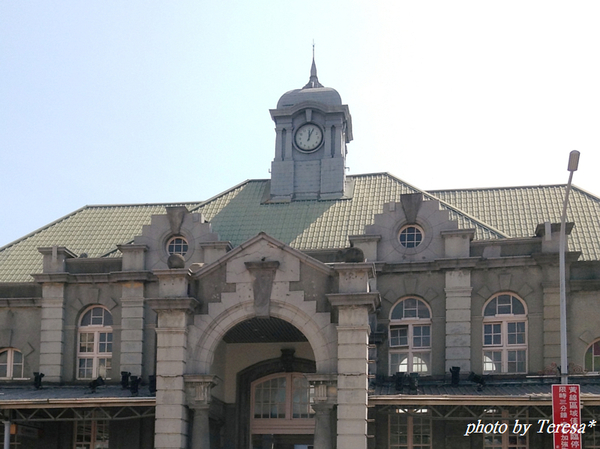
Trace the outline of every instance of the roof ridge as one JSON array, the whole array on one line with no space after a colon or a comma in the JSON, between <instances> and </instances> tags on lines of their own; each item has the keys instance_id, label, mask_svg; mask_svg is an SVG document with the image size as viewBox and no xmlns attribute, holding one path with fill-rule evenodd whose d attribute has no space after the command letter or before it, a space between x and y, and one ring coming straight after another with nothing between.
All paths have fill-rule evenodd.
<instances>
[{"instance_id":1,"label":"roof ridge","mask_svg":"<svg viewBox=\"0 0 600 449\"><path fill-rule=\"evenodd\" d=\"M493 187L464 188L446 189L431 189L430 192L441 192L464 191L472 191L495 190L523 189L533 188L556 187L563 187L567 184L541 184L539 185L533 185L515 186ZM578 190L583 190L582 188Z\"/></svg>"},{"instance_id":2,"label":"roof ridge","mask_svg":"<svg viewBox=\"0 0 600 449\"><path fill-rule=\"evenodd\" d=\"M228 194L246 184L253 182L260 182L271 181L268 179L247 179L241 182L234 186L213 196L206 200L202 201L194 208L189 211L193 212L215 200Z\"/></svg>"}]
</instances>

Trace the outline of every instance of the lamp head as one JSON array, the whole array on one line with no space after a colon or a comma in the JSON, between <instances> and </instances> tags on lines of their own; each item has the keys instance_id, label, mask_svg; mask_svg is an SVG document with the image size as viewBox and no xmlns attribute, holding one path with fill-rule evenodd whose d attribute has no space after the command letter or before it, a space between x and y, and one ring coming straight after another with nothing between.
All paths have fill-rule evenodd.
<instances>
[{"instance_id":1,"label":"lamp head","mask_svg":"<svg viewBox=\"0 0 600 449\"><path fill-rule=\"evenodd\" d=\"M570 152L568 167L568 171L573 172L577 170L578 168L578 164L579 160L580 152L576 150L574 150Z\"/></svg>"}]
</instances>

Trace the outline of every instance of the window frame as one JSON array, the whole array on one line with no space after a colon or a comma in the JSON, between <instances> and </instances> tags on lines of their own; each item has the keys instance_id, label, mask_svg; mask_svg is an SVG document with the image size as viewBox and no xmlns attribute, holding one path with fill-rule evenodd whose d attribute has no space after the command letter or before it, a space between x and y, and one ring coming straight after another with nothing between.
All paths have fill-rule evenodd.
<instances>
[{"instance_id":1,"label":"window frame","mask_svg":"<svg viewBox=\"0 0 600 449\"><path fill-rule=\"evenodd\" d=\"M484 374L526 374L528 370L528 312L527 303L519 296L511 292L501 292L495 294L485 302L482 311L482 370ZM508 304L498 304L499 299L507 295L510 299L510 313L498 313L499 307L508 307ZM496 302L496 313L492 315L486 315L486 309L495 300ZM523 309L523 313L513 313L514 305L514 300L518 301ZM509 335L514 335L517 341L522 334L523 342L510 343ZM492 337L492 342L486 344L486 336ZM493 366L500 363L500 370L494 370ZM488 326L492 326L492 332L485 333ZM525 364L523 370L518 369L521 363ZM501 339L499 343L495 342L497 336ZM524 354L523 360L519 360L520 354ZM500 360L493 358L499 353ZM523 324L523 328L518 330L519 324ZM510 369L512 363L515 367L514 371ZM485 369L491 365L493 369ZM510 329L514 325L514 332ZM492 354L492 358L485 354ZM509 359L514 357L514 361Z\"/></svg>"},{"instance_id":2,"label":"window frame","mask_svg":"<svg viewBox=\"0 0 600 449\"><path fill-rule=\"evenodd\" d=\"M421 298L411 295L398 300L390 310L388 330L388 363L390 376L398 372L405 372L407 373L416 372L423 375L431 375L432 353L432 312L429 304ZM403 305L402 318L391 318L394 314L395 309L408 300L415 300L416 317L405 317L406 311ZM424 338L423 333L419 336L415 336L415 328L428 329L429 345L415 346L415 338ZM391 344L397 337L393 335L393 330L406 328L407 344ZM399 371L402 362L393 363L393 358L398 357L406 354L406 371ZM415 370L415 360L417 358L426 366L427 370ZM429 316L427 317L419 317L420 311L419 304L423 304ZM427 355L427 358L419 357L419 355ZM397 366L398 370L393 369Z\"/></svg>"},{"instance_id":3,"label":"window frame","mask_svg":"<svg viewBox=\"0 0 600 449\"><path fill-rule=\"evenodd\" d=\"M314 412L307 418L294 418L293 415L293 379L302 378L306 379L304 373L283 373L279 372L256 380L251 383L250 422L250 431L251 435L264 434L313 434L315 427L315 416ZM256 388L259 385L277 378L285 378L286 382L285 389L285 401L284 405L285 413L285 417L279 418L255 418ZM313 386L308 383L309 403L307 404L312 404L312 399L314 395Z\"/></svg>"},{"instance_id":4,"label":"window frame","mask_svg":"<svg viewBox=\"0 0 600 449\"><path fill-rule=\"evenodd\" d=\"M98 449L109 448L110 436L110 424L109 420L103 419L94 419L94 414L92 411L91 419L78 420L74 421L73 440L73 449ZM80 431L82 426L89 426L89 437L90 441L78 441L78 437L81 435ZM106 439L103 445L98 446L98 435L102 432L106 434Z\"/></svg>"},{"instance_id":5,"label":"window frame","mask_svg":"<svg viewBox=\"0 0 600 449\"><path fill-rule=\"evenodd\" d=\"M7 355L7 359L5 363L1 363L3 366L6 365L6 376L0 378L0 379L5 380L27 380L24 376L24 357L23 353L19 349L11 347L5 348L0 348L0 355L6 353ZM20 365L20 376L15 376L15 366L17 366ZM19 354L21 359L20 363L15 363L15 353Z\"/></svg>"},{"instance_id":6,"label":"window frame","mask_svg":"<svg viewBox=\"0 0 600 449\"><path fill-rule=\"evenodd\" d=\"M415 223L409 223L411 224L406 224L399 229L397 237L399 243L402 248L406 250L415 250L422 245L425 239L425 232L422 227ZM403 233L407 231L413 227L419 234L420 239L415 239L407 240L403 243L402 237ZM409 235L417 235L416 233L406 234Z\"/></svg>"},{"instance_id":7,"label":"window frame","mask_svg":"<svg viewBox=\"0 0 600 449\"><path fill-rule=\"evenodd\" d=\"M175 255L180 255L185 258L187 254L188 254L190 250L190 246L187 238L181 235L172 235L167 241L165 245L165 249L168 256ZM173 251L172 253L170 249L171 245L179 245L182 247L182 251ZM181 240L181 243L175 243L176 240ZM183 250L183 246L185 246L185 250Z\"/></svg>"},{"instance_id":8,"label":"window frame","mask_svg":"<svg viewBox=\"0 0 600 449\"><path fill-rule=\"evenodd\" d=\"M420 409L414 409L410 410L402 408L397 408L395 414L391 413L388 416L388 449L433 449L433 436L432 415L431 410L426 408ZM428 424L429 432L429 443L415 442L415 426L422 426ZM393 434L392 429L393 424L397 426L406 426L406 444L399 442L393 442L392 439ZM406 418L406 423L402 422L402 418ZM391 422L396 419L396 423ZM428 434L420 434L421 436Z\"/></svg>"},{"instance_id":9,"label":"window frame","mask_svg":"<svg viewBox=\"0 0 600 449\"><path fill-rule=\"evenodd\" d=\"M89 307L84 310L80 317L77 329L77 349L76 380L91 380L101 377L104 379L111 379L113 345L113 328L112 313L105 307L97 304ZM94 310L103 310L101 324L92 322L99 317L94 315ZM90 324L82 324L84 319L88 313L91 313L90 318ZM110 324L106 324L107 318L107 314L110 318ZM90 350L82 351L82 347L92 348ZM87 377L88 369L92 373ZM82 369L86 375L81 375ZM100 365L103 360L105 365ZM86 341L82 340L85 335ZM84 360L87 362L82 366ZM101 341L104 335L105 340ZM101 349L104 344L104 350Z\"/></svg>"}]
</instances>

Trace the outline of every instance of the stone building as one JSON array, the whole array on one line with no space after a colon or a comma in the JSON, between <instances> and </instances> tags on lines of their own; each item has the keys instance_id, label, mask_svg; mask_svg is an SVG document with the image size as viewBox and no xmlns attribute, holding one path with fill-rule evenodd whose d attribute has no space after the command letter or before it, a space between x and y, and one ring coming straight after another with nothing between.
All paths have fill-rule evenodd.
<instances>
[{"instance_id":1,"label":"stone building","mask_svg":"<svg viewBox=\"0 0 600 449\"><path fill-rule=\"evenodd\" d=\"M422 191L387 173L346 176L347 145L352 139L352 117L337 91L320 85L314 62L308 85L284 94L271 114L277 128L271 180L248 180L208 200L195 203L86 206L0 249L0 411L2 439L11 448L99 448L356 449L549 448L553 435L537 432L539 419L551 419L550 385L557 381L560 356L558 262L559 225L564 186ZM600 198L575 187L569 211L567 267L569 380L582 386L582 420L599 419L600 410ZM534 424L528 433L465 434L468 423L515 422ZM591 426L583 436L584 448L600 448L600 434Z\"/></svg>"}]
</instances>

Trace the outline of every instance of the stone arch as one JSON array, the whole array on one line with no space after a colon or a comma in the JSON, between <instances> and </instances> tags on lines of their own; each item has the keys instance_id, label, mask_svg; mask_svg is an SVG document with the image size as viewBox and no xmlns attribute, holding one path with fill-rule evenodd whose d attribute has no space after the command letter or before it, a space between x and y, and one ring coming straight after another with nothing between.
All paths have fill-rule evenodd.
<instances>
[{"instance_id":1,"label":"stone arch","mask_svg":"<svg viewBox=\"0 0 600 449\"><path fill-rule=\"evenodd\" d=\"M280 301L272 301L270 314L293 325L305 335L314 353L317 373L335 373L337 366L337 333L335 324L330 323L330 313L318 313L310 314L293 304ZM248 301L228 308L215 317L208 315L197 316L196 327L200 331L197 340L197 344L193 350L192 369L195 373L209 373L213 362L216 348L227 332L237 324L256 316L253 303Z\"/></svg>"}]
</instances>

